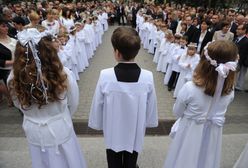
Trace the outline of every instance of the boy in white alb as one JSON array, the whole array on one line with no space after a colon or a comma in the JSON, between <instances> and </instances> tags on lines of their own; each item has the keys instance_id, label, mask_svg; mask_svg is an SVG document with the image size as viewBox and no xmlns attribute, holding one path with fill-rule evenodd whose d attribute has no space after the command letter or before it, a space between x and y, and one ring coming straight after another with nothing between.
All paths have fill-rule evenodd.
<instances>
[{"instance_id":1,"label":"boy in white alb","mask_svg":"<svg viewBox=\"0 0 248 168\"><path fill-rule=\"evenodd\" d=\"M183 36L182 38L181 36L180 42L180 46L181 46L175 53L172 58L172 72L168 82L168 91L170 91L175 88L175 87L177 83L178 77L179 77L181 68L180 67L178 64L181 56L186 55L187 51L187 45L186 47L187 41L187 36Z\"/></svg>"},{"instance_id":2,"label":"boy in white alb","mask_svg":"<svg viewBox=\"0 0 248 168\"><path fill-rule=\"evenodd\" d=\"M99 130L103 130L106 148L108 165L109 168L135 168L137 160L138 154L142 149L146 127L157 127L158 123L157 108L156 97L152 72L140 68L134 61L135 56L137 55L140 48L140 39L138 34L134 29L123 27L119 27L114 32L111 39L114 50L115 58L118 63L114 68L105 69L101 71L99 79L97 84L89 118L89 127Z\"/></svg>"}]
</instances>

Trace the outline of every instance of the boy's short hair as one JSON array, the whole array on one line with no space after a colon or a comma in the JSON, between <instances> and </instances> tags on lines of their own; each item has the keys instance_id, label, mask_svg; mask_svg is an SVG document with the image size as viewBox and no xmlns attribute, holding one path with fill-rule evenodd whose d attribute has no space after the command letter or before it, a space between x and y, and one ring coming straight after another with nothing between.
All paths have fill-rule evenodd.
<instances>
[{"instance_id":1,"label":"boy's short hair","mask_svg":"<svg viewBox=\"0 0 248 168\"><path fill-rule=\"evenodd\" d=\"M188 37L186 36L182 36L181 39L186 41L187 43L188 41Z\"/></svg>"},{"instance_id":2,"label":"boy's short hair","mask_svg":"<svg viewBox=\"0 0 248 168\"><path fill-rule=\"evenodd\" d=\"M134 29L125 27L120 27L116 29L115 29L112 35L111 39L112 45L115 51L117 49L121 54L124 60L127 61L131 60L131 59L135 58L139 51L140 47L141 40L138 34Z\"/></svg>"}]
</instances>

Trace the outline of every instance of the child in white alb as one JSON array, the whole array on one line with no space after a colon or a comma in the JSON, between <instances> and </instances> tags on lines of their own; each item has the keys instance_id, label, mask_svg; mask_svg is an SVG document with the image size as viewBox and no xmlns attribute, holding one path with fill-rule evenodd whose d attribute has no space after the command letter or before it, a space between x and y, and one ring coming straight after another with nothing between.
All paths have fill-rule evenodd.
<instances>
[{"instance_id":1,"label":"child in white alb","mask_svg":"<svg viewBox=\"0 0 248 168\"><path fill-rule=\"evenodd\" d=\"M156 97L153 78L153 75L150 71L142 69L133 61L140 48L140 39L138 34L134 29L123 27L119 27L114 31L111 39L114 50L115 58L118 63L115 67L102 70L97 84L91 108L88 126L94 129L103 130L106 148L107 158L109 168L135 168L136 166L138 155L142 150L142 143L143 145L146 127L157 127L158 123Z\"/></svg>"}]
</instances>

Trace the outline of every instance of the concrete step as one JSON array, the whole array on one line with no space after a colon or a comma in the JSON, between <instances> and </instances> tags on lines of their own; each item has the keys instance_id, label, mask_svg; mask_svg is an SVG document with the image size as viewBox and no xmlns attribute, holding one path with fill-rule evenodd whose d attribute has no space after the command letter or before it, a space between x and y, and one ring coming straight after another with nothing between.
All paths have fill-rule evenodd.
<instances>
[{"instance_id":1,"label":"concrete step","mask_svg":"<svg viewBox=\"0 0 248 168\"><path fill-rule=\"evenodd\" d=\"M28 151L27 142L24 137L0 137L0 168L31 168L31 163ZM139 156L138 162L141 168L162 168L166 155L170 141L170 138L167 136L146 136L144 144L143 151ZM96 137L87 137L79 136L78 139L80 143L82 150L84 154L89 168L107 168L105 151L104 142L102 136ZM232 168L235 162L238 158L245 145L248 141L248 134L231 134L229 135L223 135L222 160L221 164L221 168Z\"/></svg>"},{"instance_id":2,"label":"concrete step","mask_svg":"<svg viewBox=\"0 0 248 168\"><path fill-rule=\"evenodd\" d=\"M24 132L22 128L21 122L17 123L1 123L0 126L0 137L25 137ZM78 136L91 136L89 137L96 136L102 136L102 131L97 131L92 129L88 127L88 121L74 120L73 122L75 131ZM165 136L169 134L171 127L174 122L174 120L160 120L159 122L159 126L155 128L148 128L146 131L146 135L157 136ZM239 122L241 123L235 122L237 123L230 122L232 123L227 122L224 126L223 130L223 134L248 134L248 125L247 123Z\"/></svg>"}]
</instances>

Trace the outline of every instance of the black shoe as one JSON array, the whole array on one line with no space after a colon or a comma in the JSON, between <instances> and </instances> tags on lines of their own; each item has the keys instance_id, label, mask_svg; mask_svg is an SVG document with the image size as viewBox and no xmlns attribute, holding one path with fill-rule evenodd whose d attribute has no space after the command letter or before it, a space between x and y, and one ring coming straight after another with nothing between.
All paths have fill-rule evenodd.
<instances>
[{"instance_id":1,"label":"black shoe","mask_svg":"<svg viewBox=\"0 0 248 168\"><path fill-rule=\"evenodd\" d=\"M247 92L248 92L248 88L247 90L244 91Z\"/></svg>"},{"instance_id":2,"label":"black shoe","mask_svg":"<svg viewBox=\"0 0 248 168\"><path fill-rule=\"evenodd\" d=\"M171 91L173 89L169 87L168 86L168 91Z\"/></svg>"}]
</instances>

